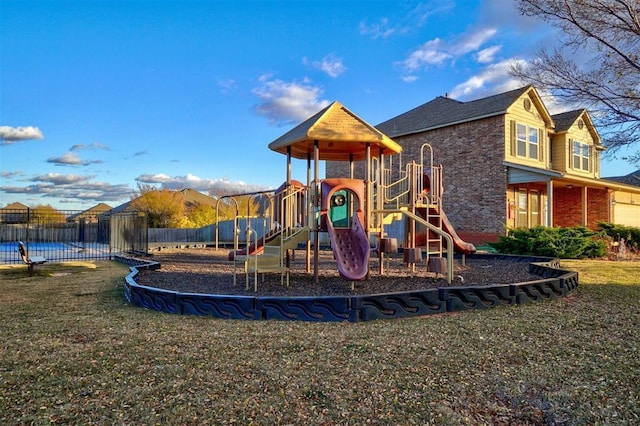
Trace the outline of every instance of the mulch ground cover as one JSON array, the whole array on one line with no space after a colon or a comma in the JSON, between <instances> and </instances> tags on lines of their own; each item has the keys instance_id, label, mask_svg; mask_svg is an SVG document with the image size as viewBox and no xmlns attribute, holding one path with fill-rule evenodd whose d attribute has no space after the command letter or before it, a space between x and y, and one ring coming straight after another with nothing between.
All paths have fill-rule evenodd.
<instances>
[{"instance_id":1,"label":"mulch ground cover","mask_svg":"<svg viewBox=\"0 0 640 426\"><path fill-rule=\"evenodd\" d=\"M257 291L254 291L254 275L249 275L250 289L246 289L246 278L242 263L228 260L229 250L204 249L171 249L155 252L151 259L161 262L161 269L152 271L141 271L136 280L139 284L181 292L212 294L226 294L272 296L322 296L364 294L375 294L450 286L464 286L496 284L507 284L535 280L541 278L528 272L528 263L496 259L467 258L463 266L461 259L455 260L453 281L450 285L443 275L429 272L425 261L412 268L403 262L401 253L384 260L384 274L380 275L378 258L372 257L370 264L370 274L367 280L352 283L340 277L331 250L320 251L319 280L315 282L312 259L309 272L307 272L306 251L298 250L291 261L290 286L281 285L280 273L259 275ZM236 282L234 286L234 267L236 274Z\"/></svg>"}]
</instances>

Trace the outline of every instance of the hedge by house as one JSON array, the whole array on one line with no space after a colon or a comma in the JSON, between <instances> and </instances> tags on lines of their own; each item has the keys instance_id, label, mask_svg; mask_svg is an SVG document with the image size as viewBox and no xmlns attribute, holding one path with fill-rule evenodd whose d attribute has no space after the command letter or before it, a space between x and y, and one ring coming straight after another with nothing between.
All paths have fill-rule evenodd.
<instances>
[{"instance_id":1,"label":"hedge by house","mask_svg":"<svg viewBox=\"0 0 640 426\"><path fill-rule=\"evenodd\" d=\"M613 241L618 242L623 238L627 247L634 249L638 249L640 246L640 228L636 227L615 224L607 222L598 222L598 225L605 234L612 238Z\"/></svg>"},{"instance_id":2,"label":"hedge by house","mask_svg":"<svg viewBox=\"0 0 640 426\"><path fill-rule=\"evenodd\" d=\"M601 233L597 233L585 227L580 226L574 227L552 227L537 226L532 228L520 228L510 229L505 236L501 236L499 241L489 245L500 252L507 254L519 254L545 256L561 258L593 258L605 256L607 252L607 244Z\"/></svg>"}]
</instances>

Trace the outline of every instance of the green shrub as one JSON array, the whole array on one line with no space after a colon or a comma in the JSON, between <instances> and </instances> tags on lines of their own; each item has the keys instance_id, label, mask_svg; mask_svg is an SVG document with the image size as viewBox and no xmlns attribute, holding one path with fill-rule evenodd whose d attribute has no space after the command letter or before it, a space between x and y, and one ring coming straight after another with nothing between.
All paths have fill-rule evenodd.
<instances>
[{"instance_id":1,"label":"green shrub","mask_svg":"<svg viewBox=\"0 0 640 426\"><path fill-rule=\"evenodd\" d=\"M592 258L605 256L607 252L607 243L595 233L587 228L582 226L572 227L557 227L553 228L541 226L530 228L517 228L508 230L507 236L501 236L499 242L489 244L501 253L531 255L565 258Z\"/></svg>"},{"instance_id":2,"label":"green shrub","mask_svg":"<svg viewBox=\"0 0 640 426\"><path fill-rule=\"evenodd\" d=\"M598 222L598 225L603 232L615 241L619 241L623 237L627 246L633 249L637 249L640 245L640 228L636 227L615 224L607 222Z\"/></svg>"}]
</instances>

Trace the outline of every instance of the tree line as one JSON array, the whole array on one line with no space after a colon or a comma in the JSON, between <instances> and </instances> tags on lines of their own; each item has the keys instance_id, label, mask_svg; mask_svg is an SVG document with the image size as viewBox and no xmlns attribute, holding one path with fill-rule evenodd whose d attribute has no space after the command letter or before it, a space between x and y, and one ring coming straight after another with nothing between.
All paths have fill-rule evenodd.
<instances>
[{"instance_id":1,"label":"tree line","mask_svg":"<svg viewBox=\"0 0 640 426\"><path fill-rule=\"evenodd\" d=\"M138 184L138 191L133 196L129 209L144 212L148 218L149 228L197 228L205 226L224 220L232 220L236 214L243 216L258 216L265 210L264 197L245 195L234 195L227 191L222 190L210 191L209 196L220 201L214 205L201 202L187 203L185 192L165 189L158 189L152 185Z\"/></svg>"}]
</instances>

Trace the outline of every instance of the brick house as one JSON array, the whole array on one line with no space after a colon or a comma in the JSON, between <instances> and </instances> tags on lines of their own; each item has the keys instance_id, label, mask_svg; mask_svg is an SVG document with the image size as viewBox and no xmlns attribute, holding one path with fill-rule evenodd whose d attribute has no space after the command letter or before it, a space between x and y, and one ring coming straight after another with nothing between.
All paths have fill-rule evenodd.
<instances>
[{"instance_id":1,"label":"brick house","mask_svg":"<svg viewBox=\"0 0 640 426\"><path fill-rule=\"evenodd\" d=\"M440 97L375 126L403 147L402 160L397 165L420 160L421 145L428 143L433 147L434 163L443 165L443 207L461 237L475 243L494 241L508 228L516 227L584 225L595 229L598 220L640 226L640 187L600 178L600 154L605 149L587 111L583 109L551 115L533 85L465 103L446 97ZM326 170L327 177L347 176L348 171L344 164L327 161ZM356 177L362 168L356 166Z\"/></svg>"}]
</instances>

